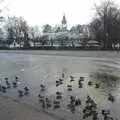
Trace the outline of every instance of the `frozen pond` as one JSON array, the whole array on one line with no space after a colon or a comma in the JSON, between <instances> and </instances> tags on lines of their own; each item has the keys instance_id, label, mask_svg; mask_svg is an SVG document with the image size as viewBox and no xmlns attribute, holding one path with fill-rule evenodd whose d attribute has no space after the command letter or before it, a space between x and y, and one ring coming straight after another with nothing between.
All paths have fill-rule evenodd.
<instances>
[{"instance_id":1,"label":"frozen pond","mask_svg":"<svg viewBox=\"0 0 120 120\"><path fill-rule=\"evenodd\" d=\"M74 95L79 97L83 101L87 95L88 94L94 99L100 108L110 109L113 116L120 119L120 82L119 78L117 80L113 81L112 82L111 77L102 77L106 74L116 76L114 77L120 77L120 53L115 52L111 51L107 52L108 51L97 51L99 52L91 51L37 51L1 51L0 54L0 70L1 84L5 84L3 82L4 77L8 77L11 82L14 78L12 77L18 75L20 79L19 82L19 87L16 89L10 89L5 95L17 97L17 90L19 89L23 89L24 85L28 85L31 91L31 95L27 97L28 96L19 99L21 99L37 106L38 108L38 99L37 95L39 94L40 88L40 84L45 84L45 85L47 89L45 93L47 97L48 95L52 100L53 98L54 100L56 91L60 91L65 94L62 103L62 104L66 104L67 103L67 99L70 95ZM59 87L56 87L56 79L57 81L61 77L62 73L65 73L65 77L64 84ZM83 84L83 89L78 88L78 80L80 76L84 76L85 77L85 81ZM88 86L87 83L89 80L94 81L92 82L97 83L101 86L99 87L101 88L97 89L93 86ZM107 100L108 94L108 93L112 93L115 97L115 101L116 102L112 103ZM68 84L73 86L73 91L69 92L68 90L67 92L67 86ZM75 77L75 81L70 83L70 75L71 75ZM59 112L55 111L57 115Z\"/></svg>"}]
</instances>

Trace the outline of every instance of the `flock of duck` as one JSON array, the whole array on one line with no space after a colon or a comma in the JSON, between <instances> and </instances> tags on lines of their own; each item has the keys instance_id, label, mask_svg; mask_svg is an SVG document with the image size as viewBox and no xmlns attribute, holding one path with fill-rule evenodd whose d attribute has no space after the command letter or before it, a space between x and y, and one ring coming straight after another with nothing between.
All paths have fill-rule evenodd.
<instances>
[{"instance_id":1,"label":"flock of duck","mask_svg":"<svg viewBox=\"0 0 120 120\"><path fill-rule=\"evenodd\" d=\"M82 108L83 118L84 119L91 117L92 117L92 120L99 120L98 115L99 114L101 114L102 115L104 120L115 120L111 117L110 116L110 110L102 109L98 114L97 107L98 109L97 105L93 99L92 99L90 95L87 95L85 101L84 100L85 105L83 109ZM49 97L46 97L46 95L44 93L46 90L47 89L45 85L44 84L40 84L40 93L38 93L38 100L41 105L43 109L54 109L52 110L60 109L61 107L61 102L65 94L60 91L56 91L55 94L55 99L53 100L49 99ZM83 101L79 100L81 99L76 96L70 94L68 102L66 106L66 107L70 112L74 114L76 111L76 107L78 107L82 106ZM17 76L15 76L13 81L12 84L6 76L4 79L5 84L4 85L0 84L0 92L2 93L6 93L8 89L12 88L16 88L20 85L18 83L19 81L19 77ZM31 91L30 92L29 86L25 85L24 84L24 88L21 90L22 89L18 89L18 97L22 97L27 96L29 95ZM63 73L62 72L61 78L57 80L56 81L56 87L58 87L62 85L64 85L65 78L65 74ZM85 78L84 77L80 77L78 81L78 87L79 89L83 88L83 83L85 80ZM99 89L101 87L100 84L96 83L95 84L91 81L88 81L87 84L89 86L94 86L95 89ZM108 95L108 102L109 100L112 104L115 100L115 97L110 93ZM68 92L73 91L73 85L67 83L66 89ZM70 76L70 80L69 82L71 83L77 80L72 76Z\"/></svg>"},{"instance_id":2,"label":"flock of duck","mask_svg":"<svg viewBox=\"0 0 120 120\"><path fill-rule=\"evenodd\" d=\"M6 78L5 76L4 80L5 85L4 83L4 85L0 84L0 91L1 93L5 93L9 90L7 89L13 88L17 88L18 87L19 77L15 76L13 81L11 84L10 82L7 76ZM24 90L18 90L18 95L19 97L23 97L25 95L26 97L29 93L29 88L26 86L24 86Z\"/></svg>"},{"instance_id":3,"label":"flock of duck","mask_svg":"<svg viewBox=\"0 0 120 120\"><path fill-rule=\"evenodd\" d=\"M85 119L89 117L92 117L92 120L98 120L99 118L98 119L97 105L94 100L89 96L91 95L87 95L85 102L85 106L82 112L83 112L83 119ZM42 103L42 107L44 108L47 107L45 108L50 108L52 107L55 111L55 109L59 109L61 107L61 103L60 103L63 98L63 93L59 91L56 91L56 99L54 101L50 101L48 97L47 99L46 97L41 95L41 94L38 95L40 103ZM82 101L76 96L70 95L69 99L69 103L67 104L67 108L71 111L69 112L75 113L76 109L76 107L78 107L82 105ZM102 109L101 112L102 115L104 120L113 120L112 116L111 118L110 116L110 112L111 114L110 110L108 110ZM57 80L56 81L56 87L58 87L62 85L64 85L65 77L64 73L63 73L61 78ZM96 83L95 84L91 81L88 81L87 85L89 86L93 86L93 84L95 89L99 89L101 87L100 84ZM78 88L83 88L83 82L85 81L84 77L80 77L78 81ZM108 95L108 102L109 100L112 104L115 100L115 97L110 93ZM69 91L73 91L73 85L68 84L66 85L68 93ZM72 76L70 76L70 80L69 82L71 83L75 81L75 78ZM41 92L45 91L45 87L44 85L40 85L41 89Z\"/></svg>"}]
</instances>

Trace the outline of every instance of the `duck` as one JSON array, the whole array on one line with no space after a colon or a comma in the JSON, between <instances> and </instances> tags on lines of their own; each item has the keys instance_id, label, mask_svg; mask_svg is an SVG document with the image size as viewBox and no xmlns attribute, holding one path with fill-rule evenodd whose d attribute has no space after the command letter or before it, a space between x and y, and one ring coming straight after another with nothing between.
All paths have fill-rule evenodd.
<instances>
[{"instance_id":1,"label":"duck","mask_svg":"<svg viewBox=\"0 0 120 120\"><path fill-rule=\"evenodd\" d=\"M72 79L69 81L72 82L76 80Z\"/></svg>"},{"instance_id":2,"label":"duck","mask_svg":"<svg viewBox=\"0 0 120 120\"><path fill-rule=\"evenodd\" d=\"M104 118L104 120L115 120L111 117L107 115L110 115L110 110L101 110L102 114Z\"/></svg>"},{"instance_id":3,"label":"duck","mask_svg":"<svg viewBox=\"0 0 120 120\"><path fill-rule=\"evenodd\" d=\"M87 112L92 111L92 107L90 106L86 106L83 110L82 112L85 114Z\"/></svg>"},{"instance_id":4,"label":"duck","mask_svg":"<svg viewBox=\"0 0 120 120\"><path fill-rule=\"evenodd\" d=\"M47 103L46 106L47 108L51 108L52 106L52 104L51 103Z\"/></svg>"},{"instance_id":5,"label":"duck","mask_svg":"<svg viewBox=\"0 0 120 120\"><path fill-rule=\"evenodd\" d=\"M7 79L6 82L7 88L11 88L11 86L9 82L8 81Z\"/></svg>"},{"instance_id":6,"label":"duck","mask_svg":"<svg viewBox=\"0 0 120 120\"><path fill-rule=\"evenodd\" d=\"M49 108L53 107L52 106L51 102L46 96L45 101L43 97L42 101L39 102L44 103L42 102L46 103L46 107Z\"/></svg>"},{"instance_id":7,"label":"duck","mask_svg":"<svg viewBox=\"0 0 120 120\"><path fill-rule=\"evenodd\" d=\"M84 114L86 111L92 111L97 109L97 105L94 103L95 104L91 104L87 105L83 111Z\"/></svg>"},{"instance_id":8,"label":"duck","mask_svg":"<svg viewBox=\"0 0 120 120\"><path fill-rule=\"evenodd\" d=\"M38 96L39 98L39 102L41 102L41 104L44 100L44 96L43 96L39 94Z\"/></svg>"},{"instance_id":9,"label":"duck","mask_svg":"<svg viewBox=\"0 0 120 120\"><path fill-rule=\"evenodd\" d=\"M40 86L41 88L45 88L45 85L41 84Z\"/></svg>"},{"instance_id":10,"label":"duck","mask_svg":"<svg viewBox=\"0 0 120 120\"><path fill-rule=\"evenodd\" d=\"M26 85L24 88L25 92L28 92L29 90L29 89Z\"/></svg>"},{"instance_id":11,"label":"duck","mask_svg":"<svg viewBox=\"0 0 120 120\"><path fill-rule=\"evenodd\" d=\"M59 81L56 81L56 84L59 84Z\"/></svg>"},{"instance_id":12,"label":"duck","mask_svg":"<svg viewBox=\"0 0 120 120\"><path fill-rule=\"evenodd\" d=\"M11 88L10 83L8 86L7 84L7 89Z\"/></svg>"},{"instance_id":13,"label":"duck","mask_svg":"<svg viewBox=\"0 0 120 120\"><path fill-rule=\"evenodd\" d=\"M15 80L13 83L12 81L13 88L16 88L17 86L17 82Z\"/></svg>"},{"instance_id":14,"label":"duck","mask_svg":"<svg viewBox=\"0 0 120 120\"><path fill-rule=\"evenodd\" d=\"M46 103L50 103L50 100L46 97L45 99Z\"/></svg>"},{"instance_id":15,"label":"duck","mask_svg":"<svg viewBox=\"0 0 120 120\"><path fill-rule=\"evenodd\" d=\"M8 80L5 81L6 85L9 85L10 84Z\"/></svg>"},{"instance_id":16,"label":"duck","mask_svg":"<svg viewBox=\"0 0 120 120\"><path fill-rule=\"evenodd\" d=\"M62 99L62 96L61 95L57 95L56 98L57 99Z\"/></svg>"},{"instance_id":17,"label":"duck","mask_svg":"<svg viewBox=\"0 0 120 120\"><path fill-rule=\"evenodd\" d=\"M19 79L18 76L15 76L15 80L17 81Z\"/></svg>"},{"instance_id":18,"label":"duck","mask_svg":"<svg viewBox=\"0 0 120 120\"><path fill-rule=\"evenodd\" d=\"M73 86L71 85L67 85L67 87L71 88Z\"/></svg>"},{"instance_id":19,"label":"duck","mask_svg":"<svg viewBox=\"0 0 120 120\"><path fill-rule=\"evenodd\" d=\"M97 106L97 105L92 98L88 95L87 98L86 102L88 105L89 103L91 107L96 108Z\"/></svg>"},{"instance_id":20,"label":"duck","mask_svg":"<svg viewBox=\"0 0 120 120\"><path fill-rule=\"evenodd\" d=\"M88 85L91 86L93 84L92 81L88 81Z\"/></svg>"},{"instance_id":21,"label":"duck","mask_svg":"<svg viewBox=\"0 0 120 120\"><path fill-rule=\"evenodd\" d=\"M45 102L46 101L42 100L40 101L42 105L41 104L42 108L43 108L47 107L46 106Z\"/></svg>"},{"instance_id":22,"label":"duck","mask_svg":"<svg viewBox=\"0 0 120 120\"><path fill-rule=\"evenodd\" d=\"M70 96L70 104L74 104L75 102L75 97L74 96Z\"/></svg>"},{"instance_id":23,"label":"duck","mask_svg":"<svg viewBox=\"0 0 120 120\"><path fill-rule=\"evenodd\" d=\"M102 110L101 111L102 115L106 115L110 114L110 110L106 110L104 109Z\"/></svg>"},{"instance_id":24,"label":"duck","mask_svg":"<svg viewBox=\"0 0 120 120\"><path fill-rule=\"evenodd\" d=\"M62 94L61 92L57 91L56 94L56 96L57 94L56 99L62 99L61 93Z\"/></svg>"},{"instance_id":25,"label":"duck","mask_svg":"<svg viewBox=\"0 0 120 120\"><path fill-rule=\"evenodd\" d=\"M68 91L72 91L72 85L67 85L67 89Z\"/></svg>"},{"instance_id":26,"label":"duck","mask_svg":"<svg viewBox=\"0 0 120 120\"><path fill-rule=\"evenodd\" d=\"M3 78L7 81L8 79L8 77Z\"/></svg>"},{"instance_id":27,"label":"duck","mask_svg":"<svg viewBox=\"0 0 120 120\"><path fill-rule=\"evenodd\" d=\"M65 76L64 72L63 74L62 72L62 78L66 77Z\"/></svg>"},{"instance_id":28,"label":"duck","mask_svg":"<svg viewBox=\"0 0 120 120\"><path fill-rule=\"evenodd\" d=\"M75 100L75 106L77 106L81 105L81 100L78 98L79 99Z\"/></svg>"},{"instance_id":29,"label":"duck","mask_svg":"<svg viewBox=\"0 0 120 120\"><path fill-rule=\"evenodd\" d=\"M100 86L97 82L95 85L95 88L99 88Z\"/></svg>"},{"instance_id":30,"label":"duck","mask_svg":"<svg viewBox=\"0 0 120 120\"><path fill-rule=\"evenodd\" d=\"M54 105L53 108L54 110L60 108L60 105Z\"/></svg>"},{"instance_id":31,"label":"duck","mask_svg":"<svg viewBox=\"0 0 120 120\"><path fill-rule=\"evenodd\" d=\"M38 94L38 97L41 98L42 97L41 94Z\"/></svg>"},{"instance_id":32,"label":"duck","mask_svg":"<svg viewBox=\"0 0 120 120\"><path fill-rule=\"evenodd\" d=\"M71 91L72 91L72 88L69 88L66 90Z\"/></svg>"},{"instance_id":33,"label":"duck","mask_svg":"<svg viewBox=\"0 0 120 120\"><path fill-rule=\"evenodd\" d=\"M24 88L25 92L24 94L27 96L29 93L29 89L26 85Z\"/></svg>"},{"instance_id":34,"label":"duck","mask_svg":"<svg viewBox=\"0 0 120 120\"><path fill-rule=\"evenodd\" d=\"M58 91L57 90L56 95L61 95L62 93Z\"/></svg>"},{"instance_id":35,"label":"duck","mask_svg":"<svg viewBox=\"0 0 120 120\"><path fill-rule=\"evenodd\" d=\"M64 80L60 78L59 81L63 81Z\"/></svg>"},{"instance_id":36,"label":"duck","mask_svg":"<svg viewBox=\"0 0 120 120\"><path fill-rule=\"evenodd\" d=\"M59 84L56 84L56 87L59 87Z\"/></svg>"},{"instance_id":37,"label":"duck","mask_svg":"<svg viewBox=\"0 0 120 120\"><path fill-rule=\"evenodd\" d=\"M24 95L22 90L18 90L19 97L23 97Z\"/></svg>"},{"instance_id":38,"label":"duck","mask_svg":"<svg viewBox=\"0 0 120 120\"><path fill-rule=\"evenodd\" d=\"M60 81L61 86L63 83L63 81Z\"/></svg>"},{"instance_id":39,"label":"duck","mask_svg":"<svg viewBox=\"0 0 120 120\"><path fill-rule=\"evenodd\" d=\"M71 74L70 77L71 79L75 79L74 78Z\"/></svg>"},{"instance_id":40,"label":"duck","mask_svg":"<svg viewBox=\"0 0 120 120\"><path fill-rule=\"evenodd\" d=\"M89 111L85 113L84 112L83 119L89 118L88 117L92 116L92 111Z\"/></svg>"},{"instance_id":41,"label":"duck","mask_svg":"<svg viewBox=\"0 0 120 120\"><path fill-rule=\"evenodd\" d=\"M53 104L60 104L60 101L54 100L53 99Z\"/></svg>"},{"instance_id":42,"label":"duck","mask_svg":"<svg viewBox=\"0 0 120 120\"><path fill-rule=\"evenodd\" d=\"M78 84L82 83L82 81L80 80L78 80Z\"/></svg>"},{"instance_id":43,"label":"duck","mask_svg":"<svg viewBox=\"0 0 120 120\"><path fill-rule=\"evenodd\" d=\"M112 104L115 100L115 97L110 93L108 95L108 100L112 102Z\"/></svg>"},{"instance_id":44,"label":"duck","mask_svg":"<svg viewBox=\"0 0 120 120\"><path fill-rule=\"evenodd\" d=\"M44 92L45 90L45 85L41 84L40 86L41 88L41 92Z\"/></svg>"},{"instance_id":45,"label":"duck","mask_svg":"<svg viewBox=\"0 0 120 120\"><path fill-rule=\"evenodd\" d=\"M6 87L5 86L1 86L1 89L3 93L6 93Z\"/></svg>"},{"instance_id":46,"label":"duck","mask_svg":"<svg viewBox=\"0 0 120 120\"><path fill-rule=\"evenodd\" d=\"M91 112L93 113L93 120L98 120L98 113L95 111Z\"/></svg>"},{"instance_id":47,"label":"duck","mask_svg":"<svg viewBox=\"0 0 120 120\"><path fill-rule=\"evenodd\" d=\"M67 105L67 108L73 113L74 113L76 109L75 110L75 105L70 103L70 104Z\"/></svg>"},{"instance_id":48,"label":"duck","mask_svg":"<svg viewBox=\"0 0 120 120\"><path fill-rule=\"evenodd\" d=\"M70 111L73 113L75 113L76 109L74 104L73 106L71 103Z\"/></svg>"},{"instance_id":49,"label":"duck","mask_svg":"<svg viewBox=\"0 0 120 120\"><path fill-rule=\"evenodd\" d=\"M75 81L73 76L70 76L70 82L71 82Z\"/></svg>"},{"instance_id":50,"label":"duck","mask_svg":"<svg viewBox=\"0 0 120 120\"><path fill-rule=\"evenodd\" d=\"M79 88L83 88L83 86L81 82L79 82L78 86L79 84Z\"/></svg>"},{"instance_id":51,"label":"duck","mask_svg":"<svg viewBox=\"0 0 120 120\"><path fill-rule=\"evenodd\" d=\"M56 86L57 88L60 84L60 81L56 81Z\"/></svg>"},{"instance_id":52,"label":"duck","mask_svg":"<svg viewBox=\"0 0 120 120\"><path fill-rule=\"evenodd\" d=\"M75 97L74 96L70 96L70 100L75 100Z\"/></svg>"},{"instance_id":53,"label":"duck","mask_svg":"<svg viewBox=\"0 0 120 120\"><path fill-rule=\"evenodd\" d=\"M84 81L84 77L80 77L79 81Z\"/></svg>"},{"instance_id":54,"label":"duck","mask_svg":"<svg viewBox=\"0 0 120 120\"><path fill-rule=\"evenodd\" d=\"M90 96L88 94L87 98L86 103L90 103L92 100Z\"/></svg>"},{"instance_id":55,"label":"duck","mask_svg":"<svg viewBox=\"0 0 120 120\"><path fill-rule=\"evenodd\" d=\"M53 108L54 110L60 108L60 102L55 100L53 102L53 105L54 103Z\"/></svg>"}]
</instances>

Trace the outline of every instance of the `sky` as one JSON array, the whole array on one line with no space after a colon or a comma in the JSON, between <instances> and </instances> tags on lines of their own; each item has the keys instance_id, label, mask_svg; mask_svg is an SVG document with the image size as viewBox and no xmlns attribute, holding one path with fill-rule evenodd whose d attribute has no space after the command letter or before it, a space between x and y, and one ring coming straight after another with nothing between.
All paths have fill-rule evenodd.
<instances>
[{"instance_id":1,"label":"sky","mask_svg":"<svg viewBox=\"0 0 120 120\"><path fill-rule=\"evenodd\" d=\"M77 24L85 24L89 23L94 15L94 6L95 2L97 4L104 0L5 0L4 5L8 7L6 8L9 10L5 10L8 15L11 16L20 16L24 17L24 18L30 25L34 26L36 25L41 26L45 24L55 25L60 24L63 16L65 14L67 21L67 23L69 27ZM116 3L120 5L120 0L115 0Z\"/></svg>"}]
</instances>

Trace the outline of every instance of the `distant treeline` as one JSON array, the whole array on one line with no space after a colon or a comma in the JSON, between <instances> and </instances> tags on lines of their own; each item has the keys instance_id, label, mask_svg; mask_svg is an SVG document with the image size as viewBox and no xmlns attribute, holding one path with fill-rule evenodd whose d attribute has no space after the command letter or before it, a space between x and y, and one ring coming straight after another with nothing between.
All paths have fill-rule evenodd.
<instances>
[{"instance_id":1,"label":"distant treeline","mask_svg":"<svg viewBox=\"0 0 120 120\"><path fill-rule=\"evenodd\" d=\"M116 47L113 47L117 45L119 49L120 41L120 6L116 5L114 1L108 0L107 1L103 1L100 5L95 5L95 15L89 24L85 25L79 25L73 26L68 30L66 26L67 22L65 16L63 16L62 25L54 26L52 26L48 24L42 26L42 28L38 27L39 26L34 27L29 25L28 24L22 17L10 17L6 20L4 21L4 17L0 17L0 21L4 22L4 24L2 29L0 29L0 44L1 48L0 49L47 49L45 50L53 49L62 50L60 49L67 50L82 50L80 49L87 50L91 49L98 50L96 49L105 50L111 50ZM88 44L89 40L90 42L92 39L93 43ZM54 47L58 45L60 47Z\"/></svg>"}]
</instances>

